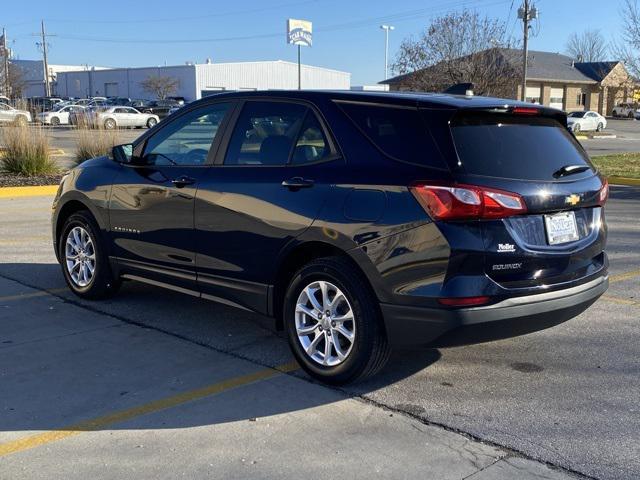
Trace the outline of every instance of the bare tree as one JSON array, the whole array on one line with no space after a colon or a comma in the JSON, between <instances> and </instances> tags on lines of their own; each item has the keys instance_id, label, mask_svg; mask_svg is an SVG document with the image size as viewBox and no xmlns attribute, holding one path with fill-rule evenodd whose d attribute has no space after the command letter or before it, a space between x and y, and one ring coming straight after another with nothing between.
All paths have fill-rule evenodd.
<instances>
[{"instance_id":1,"label":"bare tree","mask_svg":"<svg viewBox=\"0 0 640 480\"><path fill-rule=\"evenodd\" d=\"M172 77L159 75L151 75L140 83L141 88L146 92L154 96L158 99L162 100L174 93L175 93L180 83L178 79Z\"/></svg>"},{"instance_id":2,"label":"bare tree","mask_svg":"<svg viewBox=\"0 0 640 480\"><path fill-rule=\"evenodd\" d=\"M573 59L579 62L592 62L603 61L607 55L608 51L607 43L599 30L595 29L591 29L580 33L575 32L571 34L566 45L566 51Z\"/></svg>"},{"instance_id":3,"label":"bare tree","mask_svg":"<svg viewBox=\"0 0 640 480\"><path fill-rule=\"evenodd\" d=\"M640 77L640 56L638 52L640 52L640 7L637 0L625 0L620 10L620 14L622 22L621 37L613 41L611 45L611 50L615 57L623 61L628 70L636 77Z\"/></svg>"},{"instance_id":4,"label":"bare tree","mask_svg":"<svg viewBox=\"0 0 640 480\"><path fill-rule=\"evenodd\" d=\"M23 70L18 66L12 63L9 63L8 72L8 79L4 79L4 71L1 72L2 77L1 81L2 85L2 91L8 91L10 96L15 98L18 97L22 97L28 82L25 77ZM8 86L9 87L5 90L4 86Z\"/></svg>"},{"instance_id":5,"label":"bare tree","mask_svg":"<svg viewBox=\"0 0 640 480\"><path fill-rule=\"evenodd\" d=\"M465 10L459 13L453 13L434 19L418 38L410 37L403 41L392 68L395 73L400 75L412 73L401 80L401 86L406 89L429 91L438 91L456 83L469 82L473 83L475 92L482 95L513 96L518 74L516 52L509 49L512 43L507 37L505 22L481 16L477 13Z\"/></svg>"}]
</instances>

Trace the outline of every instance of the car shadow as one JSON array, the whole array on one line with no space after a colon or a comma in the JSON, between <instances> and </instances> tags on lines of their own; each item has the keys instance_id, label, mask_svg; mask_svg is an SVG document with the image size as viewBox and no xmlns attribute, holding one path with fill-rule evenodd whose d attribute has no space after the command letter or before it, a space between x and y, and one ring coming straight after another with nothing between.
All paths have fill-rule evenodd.
<instances>
[{"instance_id":1,"label":"car shadow","mask_svg":"<svg viewBox=\"0 0 640 480\"><path fill-rule=\"evenodd\" d=\"M91 302L80 299L66 290L59 264L48 264L0 263L0 283L23 292L29 287L50 290L52 295L42 294L22 300L0 301L0 392L0 432L21 432L83 427L68 426L117 411L125 410L270 367L293 362L284 334L276 330L272 319L170 291L133 282L126 282L118 295L108 300ZM387 366L374 378L342 389L328 388L310 380L300 369L289 375L279 375L218 395L191 402L187 410L181 405L162 414L145 414L123 424L107 425L104 429L160 429L181 428L254 419L300 411L341 401L354 395L365 395L417 374L440 359L439 350L426 348L394 352Z\"/></svg>"}]
</instances>

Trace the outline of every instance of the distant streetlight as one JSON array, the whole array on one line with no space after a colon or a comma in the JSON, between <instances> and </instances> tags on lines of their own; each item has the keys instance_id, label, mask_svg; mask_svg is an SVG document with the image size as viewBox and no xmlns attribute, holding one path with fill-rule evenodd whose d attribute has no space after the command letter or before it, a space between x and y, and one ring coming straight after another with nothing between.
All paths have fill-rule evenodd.
<instances>
[{"instance_id":1,"label":"distant streetlight","mask_svg":"<svg viewBox=\"0 0 640 480\"><path fill-rule=\"evenodd\" d=\"M388 53L389 35L389 31L395 29L395 27L390 25L382 25L379 27L385 31L385 64L384 79L386 80L388 77Z\"/></svg>"}]
</instances>

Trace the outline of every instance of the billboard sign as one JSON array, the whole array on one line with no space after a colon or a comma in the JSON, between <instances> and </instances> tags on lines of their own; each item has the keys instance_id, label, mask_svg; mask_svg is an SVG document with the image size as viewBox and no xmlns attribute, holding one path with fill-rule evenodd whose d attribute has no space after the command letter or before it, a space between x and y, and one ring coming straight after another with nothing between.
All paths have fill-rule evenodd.
<instances>
[{"instance_id":1,"label":"billboard sign","mask_svg":"<svg viewBox=\"0 0 640 480\"><path fill-rule=\"evenodd\" d=\"M287 43L296 45L307 46L312 46L312 22L306 20L292 19L287 19Z\"/></svg>"}]
</instances>

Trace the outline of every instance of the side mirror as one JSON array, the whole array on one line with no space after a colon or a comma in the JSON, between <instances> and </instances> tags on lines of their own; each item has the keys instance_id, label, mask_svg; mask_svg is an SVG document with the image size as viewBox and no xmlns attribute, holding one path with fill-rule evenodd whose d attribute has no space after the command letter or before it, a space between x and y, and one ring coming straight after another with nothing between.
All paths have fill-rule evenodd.
<instances>
[{"instance_id":1,"label":"side mirror","mask_svg":"<svg viewBox=\"0 0 640 480\"><path fill-rule=\"evenodd\" d=\"M130 164L134 163L133 150L133 144L125 144L123 145L117 145L112 148L112 156L113 160L119 163L124 164Z\"/></svg>"}]
</instances>

